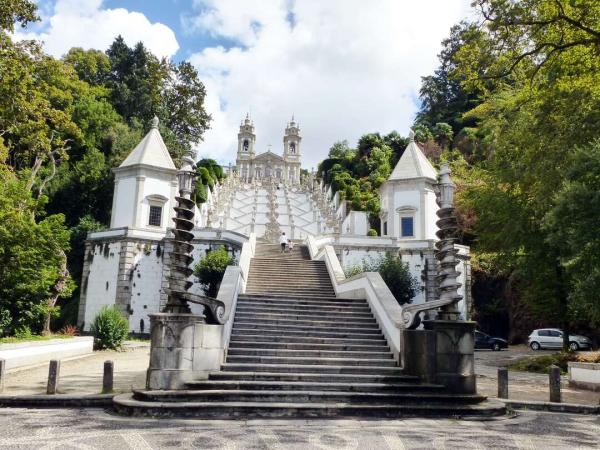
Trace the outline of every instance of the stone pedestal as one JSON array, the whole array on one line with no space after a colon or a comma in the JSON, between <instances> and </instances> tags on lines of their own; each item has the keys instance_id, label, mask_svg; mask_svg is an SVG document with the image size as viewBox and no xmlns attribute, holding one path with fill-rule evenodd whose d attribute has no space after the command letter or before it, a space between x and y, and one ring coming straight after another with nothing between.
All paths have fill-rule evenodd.
<instances>
[{"instance_id":1,"label":"stone pedestal","mask_svg":"<svg viewBox=\"0 0 600 450\"><path fill-rule=\"evenodd\" d=\"M222 326L204 324L204 315L165 313L150 315L151 325L151 340L150 361L147 376L146 388L152 390L162 390L181 389L185 388L185 383L198 378L196 370L202 371L203 357L203 347L206 335L206 327L222 328ZM222 357L222 350L218 349L212 356L216 354L219 361ZM218 364L216 369L211 367L212 371L218 369ZM211 361L210 366L215 365Z\"/></svg>"},{"instance_id":2,"label":"stone pedestal","mask_svg":"<svg viewBox=\"0 0 600 450\"><path fill-rule=\"evenodd\" d=\"M436 368L436 336L434 331L403 329L401 337L401 362L403 373L407 375L411 375L420 377L422 381L430 383L435 382Z\"/></svg>"},{"instance_id":3,"label":"stone pedestal","mask_svg":"<svg viewBox=\"0 0 600 450\"><path fill-rule=\"evenodd\" d=\"M467 321L443 320L423 321L425 330L434 333L435 337L436 360L435 365L435 381L446 386L449 393L466 394L476 394L476 381L474 369L474 336L475 322Z\"/></svg>"}]
</instances>

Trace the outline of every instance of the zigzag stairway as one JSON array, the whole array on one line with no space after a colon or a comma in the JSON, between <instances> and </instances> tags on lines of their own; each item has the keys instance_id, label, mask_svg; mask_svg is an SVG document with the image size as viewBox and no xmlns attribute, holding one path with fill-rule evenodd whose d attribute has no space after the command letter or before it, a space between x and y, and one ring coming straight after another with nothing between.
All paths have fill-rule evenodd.
<instances>
[{"instance_id":1,"label":"zigzag stairway","mask_svg":"<svg viewBox=\"0 0 600 450\"><path fill-rule=\"evenodd\" d=\"M324 262L310 260L306 246L296 246L293 251L282 254L279 245L257 244L256 256L252 260L246 293L239 296L227 357L220 372L212 373L208 379L190 383L185 391L138 391L133 394L139 405L122 411L130 414L167 415L220 418L283 417L289 418L308 417L324 418L358 416L363 417L446 416L498 415L504 413L503 405L491 405L480 395L449 395L441 385L423 383L416 377L403 375L365 299L337 299Z\"/></svg>"}]
</instances>

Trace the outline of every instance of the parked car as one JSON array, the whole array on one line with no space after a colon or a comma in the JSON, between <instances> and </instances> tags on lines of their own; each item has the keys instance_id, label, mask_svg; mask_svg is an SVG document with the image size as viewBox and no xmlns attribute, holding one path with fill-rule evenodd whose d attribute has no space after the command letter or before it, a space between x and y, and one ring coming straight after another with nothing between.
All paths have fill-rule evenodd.
<instances>
[{"instance_id":1,"label":"parked car","mask_svg":"<svg viewBox=\"0 0 600 450\"><path fill-rule=\"evenodd\" d=\"M563 333L561 329L549 328L547 329L537 329L532 332L529 337L528 340L529 345L532 350L549 349L560 349L563 345ZM569 334L569 349L572 351L576 351L582 349L591 349L592 345L592 340L582 335Z\"/></svg>"},{"instance_id":2,"label":"parked car","mask_svg":"<svg viewBox=\"0 0 600 450\"><path fill-rule=\"evenodd\" d=\"M476 330L474 333L475 341L475 349L490 349L495 351L499 351L504 348L508 348L508 344L506 340L502 339L503 338L492 337L480 331Z\"/></svg>"}]
</instances>

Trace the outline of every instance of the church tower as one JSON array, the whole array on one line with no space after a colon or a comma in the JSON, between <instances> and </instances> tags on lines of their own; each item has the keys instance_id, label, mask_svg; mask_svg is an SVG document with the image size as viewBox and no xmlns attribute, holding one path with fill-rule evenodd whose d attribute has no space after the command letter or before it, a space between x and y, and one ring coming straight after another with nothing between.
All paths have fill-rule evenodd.
<instances>
[{"instance_id":1,"label":"church tower","mask_svg":"<svg viewBox=\"0 0 600 450\"><path fill-rule=\"evenodd\" d=\"M241 123L238 135L238 147L236 165L239 176L243 179L248 181L252 176L252 162L255 156L255 144L256 138L254 125L249 116L249 114L247 114L243 122Z\"/></svg>"},{"instance_id":2,"label":"church tower","mask_svg":"<svg viewBox=\"0 0 600 450\"><path fill-rule=\"evenodd\" d=\"M300 159L301 155L300 150L301 139L299 126L295 121L293 115L291 120L286 127L283 140L284 146L284 151L283 156L285 163L285 177L288 182L293 183L300 183Z\"/></svg>"}]
</instances>

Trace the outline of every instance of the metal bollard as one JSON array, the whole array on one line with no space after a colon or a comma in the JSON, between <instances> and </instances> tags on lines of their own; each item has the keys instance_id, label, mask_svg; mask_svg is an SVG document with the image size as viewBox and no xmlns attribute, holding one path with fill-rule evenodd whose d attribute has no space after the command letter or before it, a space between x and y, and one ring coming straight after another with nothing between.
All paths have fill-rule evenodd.
<instances>
[{"instance_id":1,"label":"metal bollard","mask_svg":"<svg viewBox=\"0 0 600 450\"><path fill-rule=\"evenodd\" d=\"M561 402L561 379L560 368L555 365L551 365L549 371L549 388L550 390L549 394L549 398L550 402L554 402L559 403Z\"/></svg>"},{"instance_id":2,"label":"metal bollard","mask_svg":"<svg viewBox=\"0 0 600 450\"><path fill-rule=\"evenodd\" d=\"M6 375L6 362L4 359L0 359L0 393L3 393Z\"/></svg>"},{"instance_id":3,"label":"metal bollard","mask_svg":"<svg viewBox=\"0 0 600 450\"><path fill-rule=\"evenodd\" d=\"M508 399L508 368L498 368L498 392L497 396L500 398Z\"/></svg>"},{"instance_id":4,"label":"metal bollard","mask_svg":"<svg viewBox=\"0 0 600 450\"><path fill-rule=\"evenodd\" d=\"M102 393L111 393L113 390L113 381L114 365L113 361L104 361L103 381L102 388Z\"/></svg>"},{"instance_id":5,"label":"metal bollard","mask_svg":"<svg viewBox=\"0 0 600 450\"><path fill-rule=\"evenodd\" d=\"M60 360L51 360L49 366L49 370L47 388L47 394L53 395L57 393L59 380L60 364Z\"/></svg>"}]
</instances>

